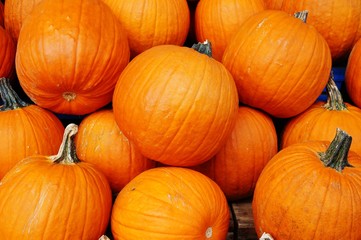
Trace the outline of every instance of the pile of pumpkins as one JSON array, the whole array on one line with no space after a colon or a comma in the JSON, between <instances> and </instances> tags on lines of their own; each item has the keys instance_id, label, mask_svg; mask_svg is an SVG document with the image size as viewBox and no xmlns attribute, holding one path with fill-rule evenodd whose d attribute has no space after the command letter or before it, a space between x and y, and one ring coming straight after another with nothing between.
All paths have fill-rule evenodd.
<instances>
[{"instance_id":1,"label":"pile of pumpkins","mask_svg":"<svg viewBox=\"0 0 361 240\"><path fill-rule=\"evenodd\" d=\"M134 240L227 239L230 219L229 203L251 197L255 229L258 236L268 232L274 239L361 239L361 211L361 58L361 2L357 0L297 0L85 0L6 0L0 3L0 94L3 103L0 112L0 129L2 141L0 148L0 235L3 239L98 239L106 233L111 239ZM345 69L344 91L336 86L331 69L341 64ZM327 101L317 101L325 87L328 94Z\"/></svg>"}]
</instances>

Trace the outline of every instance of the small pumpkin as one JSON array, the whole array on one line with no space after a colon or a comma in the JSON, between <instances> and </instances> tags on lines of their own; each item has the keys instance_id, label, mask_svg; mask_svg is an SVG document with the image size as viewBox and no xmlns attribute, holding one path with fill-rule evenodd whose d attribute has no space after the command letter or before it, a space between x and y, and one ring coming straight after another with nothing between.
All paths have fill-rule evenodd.
<instances>
[{"instance_id":1,"label":"small pumpkin","mask_svg":"<svg viewBox=\"0 0 361 240\"><path fill-rule=\"evenodd\" d=\"M159 240L198 239L209 239L224 240L227 236L229 225L230 213L227 201L222 191L216 183L204 175L191 169L175 167L160 167L144 171L128 183L117 196L114 203L111 218L111 230L115 240L121 239L126 240L136 239Z\"/></svg>"},{"instance_id":2,"label":"small pumpkin","mask_svg":"<svg viewBox=\"0 0 361 240\"><path fill-rule=\"evenodd\" d=\"M9 79L4 78L0 78L0 93L3 104L0 108L0 131L2 140L2 144L0 144L0 179L18 162L22 159L34 155L41 154L48 155L56 153L61 142L64 130L63 124L61 122L53 113L34 104L29 104L19 98L18 94L14 90L11 85Z\"/></svg>"},{"instance_id":3,"label":"small pumpkin","mask_svg":"<svg viewBox=\"0 0 361 240\"><path fill-rule=\"evenodd\" d=\"M108 7L100 0L61 0L57 1L51 0L43 0L35 7L24 22L19 35L16 59L16 69L20 84L24 91L35 104L60 114L79 115L84 115L92 112L110 103L116 82L120 74L129 61L130 54L128 42L123 27Z\"/></svg>"},{"instance_id":4,"label":"small pumpkin","mask_svg":"<svg viewBox=\"0 0 361 240\"><path fill-rule=\"evenodd\" d=\"M15 70L15 65L16 45L12 38L7 30L0 26L0 47L1 45L0 52L0 77L11 78L14 76Z\"/></svg>"},{"instance_id":5,"label":"small pumpkin","mask_svg":"<svg viewBox=\"0 0 361 240\"><path fill-rule=\"evenodd\" d=\"M72 239L97 240L105 233L111 212L112 196L109 184L104 175L91 164L78 161L76 154L73 138L77 131L77 124L68 124L64 132L64 138L57 154L52 156L38 155L26 158L20 162L2 179L0 187L0 235L5 239L62 239Z\"/></svg>"},{"instance_id":6,"label":"small pumpkin","mask_svg":"<svg viewBox=\"0 0 361 240\"><path fill-rule=\"evenodd\" d=\"M132 141L144 156L167 165L178 166L193 166L209 160L221 147L231 133L237 116L238 102L237 90L232 76L222 64L202 52L210 53L209 42L195 46L199 51L191 48L172 45L166 45L156 46L141 53L127 65L117 82L113 97L113 109L116 122L120 129L130 141Z\"/></svg>"},{"instance_id":7,"label":"small pumpkin","mask_svg":"<svg viewBox=\"0 0 361 240\"><path fill-rule=\"evenodd\" d=\"M352 49L352 50L347 61L347 63L345 71L345 82L346 90L348 95L352 101L352 103L356 105L357 107L361 108L361 84L360 80L361 76L361 40L358 40Z\"/></svg>"},{"instance_id":8,"label":"small pumpkin","mask_svg":"<svg viewBox=\"0 0 361 240\"><path fill-rule=\"evenodd\" d=\"M302 112L313 104L327 84L332 62L330 50L327 43L314 27L305 23L307 16L307 12L296 13L297 18L279 10L264 10L249 17L239 28L225 50L222 61L225 66L231 73L236 83L240 101L246 105L263 110L273 116L279 118L289 118Z\"/></svg>"},{"instance_id":9,"label":"small pumpkin","mask_svg":"<svg viewBox=\"0 0 361 240\"><path fill-rule=\"evenodd\" d=\"M124 135L119 129L115 121L112 109L102 109L87 116L82 120L75 138L75 143L77 151L77 154L82 161L94 164L98 169L102 171L108 180L113 192L117 193L132 179L140 173L155 166L155 162L143 156L139 151Z\"/></svg>"},{"instance_id":10,"label":"small pumpkin","mask_svg":"<svg viewBox=\"0 0 361 240\"><path fill-rule=\"evenodd\" d=\"M361 223L361 168L361 156L349 150L352 137L342 130L337 129L337 133L332 142L326 141L312 141L294 144L280 151L271 159L262 172L257 182L253 198L252 206L255 228L259 238L265 231L276 239L348 239L352 240L361 239L361 232L358 227Z\"/></svg>"}]
</instances>

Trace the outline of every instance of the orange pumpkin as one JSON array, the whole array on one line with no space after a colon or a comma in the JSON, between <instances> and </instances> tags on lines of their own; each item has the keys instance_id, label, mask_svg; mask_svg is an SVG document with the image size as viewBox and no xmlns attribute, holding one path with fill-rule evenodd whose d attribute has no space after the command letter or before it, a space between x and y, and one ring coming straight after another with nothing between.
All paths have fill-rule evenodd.
<instances>
[{"instance_id":1,"label":"orange pumpkin","mask_svg":"<svg viewBox=\"0 0 361 240\"><path fill-rule=\"evenodd\" d=\"M129 47L124 29L108 7L100 0L90 0L86 1L76 0L44 0L36 6L23 24L20 32L16 57L16 69L21 86L33 102L40 106L61 114L82 115L90 113L110 103L116 82L120 74L129 61Z\"/></svg>"},{"instance_id":2,"label":"orange pumpkin","mask_svg":"<svg viewBox=\"0 0 361 240\"><path fill-rule=\"evenodd\" d=\"M172 45L161 45L152 48L140 54L129 63L118 80L113 97L113 108L116 121L120 129L135 145L144 156L168 165L179 166L192 166L203 163L212 157L221 147L231 133L236 119L238 106L238 98L235 84L231 75L221 63L206 55L191 48ZM205 50L209 49L209 44L204 44Z\"/></svg>"},{"instance_id":3,"label":"orange pumpkin","mask_svg":"<svg viewBox=\"0 0 361 240\"><path fill-rule=\"evenodd\" d=\"M101 0L111 8L113 12L118 18L124 27L127 34L132 55L135 56L144 51L154 46L166 44L172 44L181 46L185 43L190 25L190 12L186 0L135 0L129 1L107 0Z\"/></svg>"},{"instance_id":4,"label":"orange pumpkin","mask_svg":"<svg viewBox=\"0 0 361 240\"><path fill-rule=\"evenodd\" d=\"M98 169L102 171L107 178L113 191L114 192L118 192L132 179L140 173L155 166L155 162L144 157L136 148L124 135L119 129L115 121L113 111L110 109L104 109L93 113L84 118L80 123L78 132L76 136L75 141L78 156L82 161L94 164Z\"/></svg>"},{"instance_id":5,"label":"orange pumpkin","mask_svg":"<svg viewBox=\"0 0 361 240\"><path fill-rule=\"evenodd\" d=\"M347 61L347 63L345 73L345 82L346 90L348 95L352 101L357 107L361 108L361 80L360 82L361 74L361 40L357 41L353 48Z\"/></svg>"},{"instance_id":6,"label":"orange pumpkin","mask_svg":"<svg viewBox=\"0 0 361 240\"><path fill-rule=\"evenodd\" d=\"M226 239L229 225L230 213L226 199L223 193L217 184L207 177L199 172L184 168L170 167L162 167L148 170L140 174L127 184L118 195L114 203L111 218L111 230L115 240L121 239L126 240L136 239L159 240L198 239L217 239L221 240Z\"/></svg>"},{"instance_id":7,"label":"orange pumpkin","mask_svg":"<svg viewBox=\"0 0 361 240\"><path fill-rule=\"evenodd\" d=\"M3 104L0 109L0 128L1 136L3 139L2 144L0 144L0 179L19 161L22 159L33 155L42 154L48 155L56 153L62 139L64 128L61 122L53 113L42 108L34 104L29 104L21 100L12 88L10 84L10 80L5 78L0 78L0 91Z\"/></svg>"},{"instance_id":8,"label":"orange pumpkin","mask_svg":"<svg viewBox=\"0 0 361 240\"><path fill-rule=\"evenodd\" d=\"M109 221L112 203L112 197L109 185L104 175L91 164L79 162L76 156L73 139L78 126L70 123L64 131L64 138L57 155L49 156L37 155L26 158L20 162L2 179L0 187L0 235L5 239L60 239L70 239L97 240L106 230Z\"/></svg>"},{"instance_id":9,"label":"orange pumpkin","mask_svg":"<svg viewBox=\"0 0 361 240\"><path fill-rule=\"evenodd\" d=\"M12 38L7 30L0 26L0 47L1 45L0 52L0 77L11 78L14 76L15 70L15 65L16 45Z\"/></svg>"},{"instance_id":10,"label":"orange pumpkin","mask_svg":"<svg viewBox=\"0 0 361 240\"><path fill-rule=\"evenodd\" d=\"M250 16L265 9L263 0L219 0L215 1L211 0L201 0L197 5L195 15L195 29L196 37L199 42L203 42L208 39L212 44L212 56L217 60L221 61L222 59L223 53L231 38L235 33L243 22Z\"/></svg>"},{"instance_id":11,"label":"orange pumpkin","mask_svg":"<svg viewBox=\"0 0 361 240\"><path fill-rule=\"evenodd\" d=\"M218 153L209 161L195 168L215 181L220 187L225 194L228 200L232 201L236 201L252 195L258 178L262 170L267 163L278 151L277 135L273 120L266 114L258 110L245 106L241 106L238 111L236 123L231 135Z\"/></svg>"},{"instance_id":12,"label":"orange pumpkin","mask_svg":"<svg viewBox=\"0 0 361 240\"><path fill-rule=\"evenodd\" d=\"M359 228L361 224L361 171L361 156L350 150L351 136L343 131L338 129L336 136L332 142L314 141L305 142L292 145L278 152L269 162L263 170L257 182L253 198L252 206L255 228L259 238L264 231L268 233L275 239L348 239L352 240L361 239L361 232Z\"/></svg>"},{"instance_id":13,"label":"orange pumpkin","mask_svg":"<svg viewBox=\"0 0 361 240\"><path fill-rule=\"evenodd\" d=\"M311 106L322 92L327 83L332 63L329 47L323 37L317 32L315 28L305 23L300 19L278 10L265 10L251 16L242 24L224 52L222 62L234 77L238 90L240 101L245 104L263 110L273 116L280 118L287 118L297 115Z\"/></svg>"},{"instance_id":14,"label":"orange pumpkin","mask_svg":"<svg viewBox=\"0 0 361 240\"><path fill-rule=\"evenodd\" d=\"M291 119L286 124L281 135L281 148L284 148L292 144L306 141L319 140L326 141L334 136L334 130L337 128L341 128L349 133L354 138L351 146L351 150L357 153L361 156L361 109L349 103L344 103L342 96L335 83L331 74L329 82L327 85L328 97L327 102L318 101L305 111L299 115Z\"/></svg>"}]
</instances>

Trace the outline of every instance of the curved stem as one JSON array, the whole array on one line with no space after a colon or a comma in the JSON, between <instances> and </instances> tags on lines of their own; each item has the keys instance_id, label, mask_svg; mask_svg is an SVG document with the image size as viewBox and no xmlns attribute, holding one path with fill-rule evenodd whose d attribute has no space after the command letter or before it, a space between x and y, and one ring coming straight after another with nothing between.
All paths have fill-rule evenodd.
<instances>
[{"instance_id":1,"label":"curved stem","mask_svg":"<svg viewBox=\"0 0 361 240\"><path fill-rule=\"evenodd\" d=\"M193 44L192 46L192 50L193 49L201 53L208 55L210 57L212 57L212 47L211 43L207 40L206 40L202 43L198 42L197 44Z\"/></svg>"},{"instance_id":2,"label":"curved stem","mask_svg":"<svg viewBox=\"0 0 361 240\"><path fill-rule=\"evenodd\" d=\"M327 102L323 107L329 110L337 110L339 111L348 109L344 103L341 92L339 90L334 80L333 72L331 71L330 77L328 82L327 85L327 93L328 95Z\"/></svg>"},{"instance_id":3,"label":"curved stem","mask_svg":"<svg viewBox=\"0 0 361 240\"><path fill-rule=\"evenodd\" d=\"M11 88L10 80L7 78L2 77L1 79L0 77L0 93L3 104L0 108L0 111L14 110L15 109L25 107L31 105L24 101L19 98L18 94L14 91L12 87Z\"/></svg>"}]
</instances>

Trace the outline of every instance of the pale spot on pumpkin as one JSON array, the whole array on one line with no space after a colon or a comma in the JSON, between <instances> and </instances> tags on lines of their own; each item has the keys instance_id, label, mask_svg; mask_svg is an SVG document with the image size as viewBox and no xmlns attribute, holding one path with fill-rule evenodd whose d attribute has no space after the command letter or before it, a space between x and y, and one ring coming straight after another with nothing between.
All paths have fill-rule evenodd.
<instances>
[{"instance_id":1,"label":"pale spot on pumpkin","mask_svg":"<svg viewBox=\"0 0 361 240\"><path fill-rule=\"evenodd\" d=\"M209 239L211 238L213 234L212 227L208 227L205 233L206 238Z\"/></svg>"},{"instance_id":2,"label":"pale spot on pumpkin","mask_svg":"<svg viewBox=\"0 0 361 240\"><path fill-rule=\"evenodd\" d=\"M62 96L63 96L63 97L66 101L70 102L74 100L75 100L76 96L76 93L72 92L64 92Z\"/></svg>"}]
</instances>

